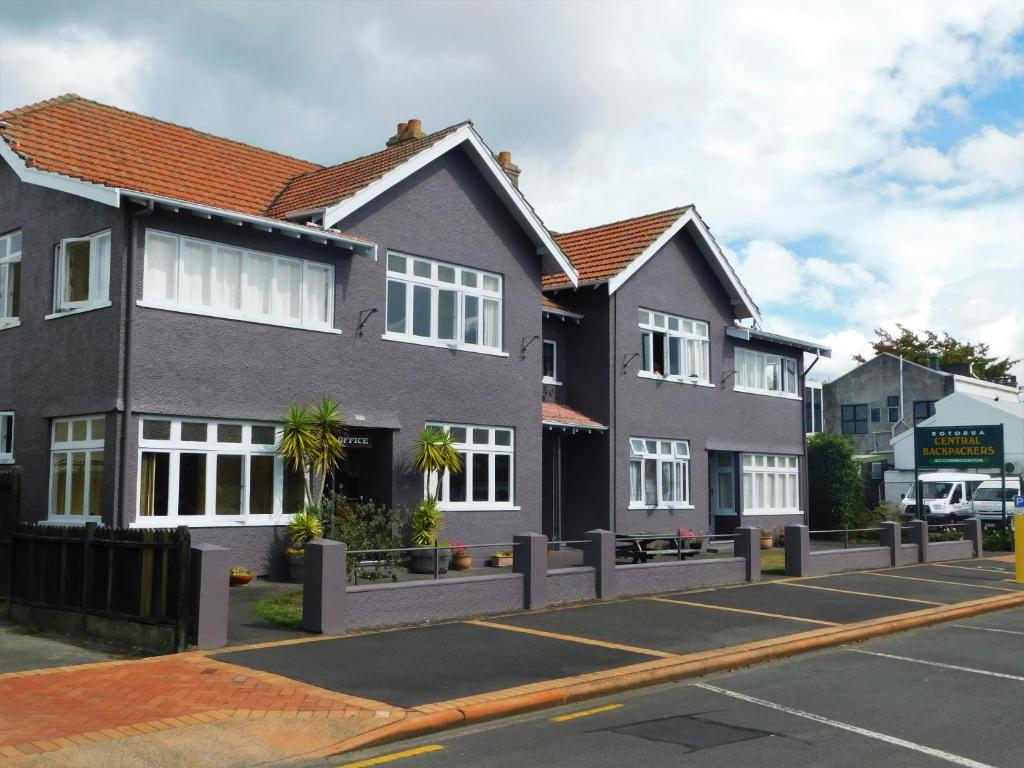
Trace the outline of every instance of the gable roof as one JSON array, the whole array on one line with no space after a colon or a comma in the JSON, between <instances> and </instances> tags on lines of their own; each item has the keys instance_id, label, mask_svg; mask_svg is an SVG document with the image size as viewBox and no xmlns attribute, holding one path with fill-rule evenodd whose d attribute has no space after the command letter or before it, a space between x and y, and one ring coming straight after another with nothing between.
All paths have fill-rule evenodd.
<instances>
[{"instance_id":1,"label":"gable roof","mask_svg":"<svg viewBox=\"0 0 1024 768\"><path fill-rule=\"evenodd\" d=\"M555 240L578 268L581 283L608 283L609 293L613 293L645 264L678 233L686 228L731 298L737 318L750 317L760 323L760 312L694 207L689 205L566 233L555 234ZM565 287L569 284L559 275L545 275L542 285L545 290Z\"/></svg>"}]
</instances>

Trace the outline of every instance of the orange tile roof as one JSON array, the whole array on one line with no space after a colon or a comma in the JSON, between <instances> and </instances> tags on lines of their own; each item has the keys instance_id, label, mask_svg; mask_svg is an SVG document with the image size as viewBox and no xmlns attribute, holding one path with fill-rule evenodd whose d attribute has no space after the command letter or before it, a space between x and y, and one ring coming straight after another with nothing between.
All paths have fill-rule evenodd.
<instances>
[{"instance_id":1,"label":"orange tile roof","mask_svg":"<svg viewBox=\"0 0 1024 768\"><path fill-rule=\"evenodd\" d=\"M682 215L691 207L686 206L567 233L553 234L554 240L578 270L580 283L599 282L615 276L637 257ZM544 275L542 287L549 288L572 285L564 275Z\"/></svg>"},{"instance_id":2,"label":"orange tile roof","mask_svg":"<svg viewBox=\"0 0 1024 768\"><path fill-rule=\"evenodd\" d=\"M582 314L570 309L559 303L546 294L542 294L542 310L582 317Z\"/></svg>"},{"instance_id":3,"label":"orange tile roof","mask_svg":"<svg viewBox=\"0 0 1024 768\"><path fill-rule=\"evenodd\" d=\"M542 423L552 425L563 425L589 428L606 429L604 425L563 404L547 401L542 403Z\"/></svg>"}]
</instances>

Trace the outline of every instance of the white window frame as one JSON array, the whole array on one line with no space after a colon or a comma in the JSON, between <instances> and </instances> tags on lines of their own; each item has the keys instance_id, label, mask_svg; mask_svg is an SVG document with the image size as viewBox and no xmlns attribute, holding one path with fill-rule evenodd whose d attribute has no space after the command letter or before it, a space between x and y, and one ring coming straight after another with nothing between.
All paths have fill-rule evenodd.
<instances>
[{"instance_id":1,"label":"white window frame","mask_svg":"<svg viewBox=\"0 0 1024 768\"><path fill-rule=\"evenodd\" d=\"M15 415L13 411L0 411L0 464L10 464L14 463L14 425ZM5 450L5 443L9 443L9 450Z\"/></svg>"},{"instance_id":2,"label":"white window frame","mask_svg":"<svg viewBox=\"0 0 1024 768\"><path fill-rule=\"evenodd\" d=\"M276 453L276 446L281 436L280 426L271 423L213 419L197 417L174 417L155 415L144 415L139 418L138 431L137 472L135 520L130 527L172 527L183 525L195 528L204 527L276 526L287 525L295 515L283 513L285 459ZM167 515L144 516L140 514L142 499L142 453L165 453L170 455L168 474ZM184 454L200 454L205 456L205 484L204 513L199 515L179 515L180 455ZM241 495L241 515L216 515L217 457L222 456L244 456ZM252 456L274 456L273 509L271 514L249 515L251 460ZM181 440L182 423L205 423L207 430L207 440L203 442ZM167 440L143 438L146 421L170 422L170 435ZM217 428L222 425L241 426L242 436L240 443L223 443L216 440ZM275 427L274 444L252 444L252 427Z\"/></svg>"},{"instance_id":3,"label":"white window frame","mask_svg":"<svg viewBox=\"0 0 1024 768\"><path fill-rule=\"evenodd\" d=\"M88 522L102 522L102 515L88 514L94 492L102 494L102 488L92 488L91 473L94 454L100 454L104 461L104 474L108 469L105 453L106 419L102 414L52 419L48 477L48 513L47 522L65 524L80 524ZM85 453L85 462L83 468L85 483L82 505L83 514L71 514L66 511L71 509L72 484L71 457L72 453ZM60 490L64 498L65 514L59 515L56 511L57 507L54 495L54 457L59 454L65 454L65 479L64 488ZM84 421L86 425L86 436L84 440L74 440L74 423ZM57 432L60 425L67 425L67 439L57 442ZM103 436L96 436L94 426L96 422L103 422Z\"/></svg>"},{"instance_id":4,"label":"white window frame","mask_svg":"<svg viewBox=\"0 0 1024 768\"><path fill-rule=\"evenodd\" d=\"M387 255L385 295L385 331L381 338L409 343L507 357L508 353L504 351L504 323L503 276L496 273L466 267L396 251L389 251ZM413 333L413 298L415 286L430 288L431 303L430 336L418 336ZM438 333L438 295L440 290L456 292L455 339L440 339ZM401 331L390 331L389 285L392 281L405 286L405 311L404 326ZM484 319L483 304L485 300L497 302L497 346L485 345L483 323ZM478 343L465 342L465 313L467 296L478 299ZM439 277L439 269L454 269L454 282L441 281ZM430 277L414 274L414 264L429 267ZM485 281L497 281L497 290L484 288ZM398 262L404 260L404 271L398 270ZM465 285L467 279L472 279L474 285Z\"/></svg>"},{"instance_id":5,"label":"white window frame","mask_svg":"<svg viewBox=\"0 0 1024 768\"><path fill-rule=\"evenodd\" d=\"M449 501L450 482L450 473L445 472L441 478L438 495L439 507L445 511L470 511L519 510L515 503L516 489L515 430L510 427L500 427L466 424L427 422L426 427L444 430L461 429L465 430L466 440L455 443L455 447L463 457L467 500L459 502ZM488 459L489 487L487 501L471 501L473 485L473 455L486 455ZM500 455L509 457L509 501L495 501L496 492L495 471L495 457ZM473 430L487 430L489 440L485 443L473 442ZM495 439L498 432L508 433L510 445L499 445ZM427 487L427 478L424 477L424 497L432 490Z\"/></svg>"},{"instance_id":6,"label":"white window frame","mask_svg":"<svg viewBox=\"0 0 1024 768\"><path fill-rule=\"evenodd\" d=\"M542 349L546 350L548 345L552 346L553 376L542 375L542 383L561 387L562 383L558 378L558 344L557 340L547 339L542 339ZM544 359L542 354L542 365Z\"/></svg>"},{"instance_id":7,"label":"white window frame","mask_svg":"<svg viewBox=\"0 0 1024 768\"><path fill-rule=\"evenodd\" d=\"M742 453L740 460L742 479L741 487L742 515L792 515L801 514L800 501L799 457L795 455L763 454ZM769 500L770 496L771 506L765 504L757 505L754 501Z\"/></svg>"},{"instance_id":8,"label":"white window frame","mask_svg":"<svg viewBox=\"0 0 1024 768\"><path fill-rule=\"evenodd\" d=\"M19 265L19 275L23 272L20 266L22 261L23 239L22 230L15 230L0 236L0 279L0 329L20 326L20 315L13 314L12 308L7 306L11 277L14 263ZM19 276L19 296L21 292L23 281ZM13 250L15 242L17 242L17 250Z\"/></svg>"},{"instance_id":9,"label":"white window frame","mask_svg":"<svg viewBox=\"0 0 1024 768\"><path fill-rule=\"evenodd\" d=\"M334 326L335 314L335 269L330 263L274 254L147 228L144 262L143 297L136 304L146 307L247 322L341 334ZM146 289L148 278L145 271L149 261L151 239L157 237L175 240L174 299L147 296ZM211 249L210 286L210 305L185 303L183 299L182 283L185 278L186 261L183 257L184 247L190 243ZM272 262L269 288L271 308L270 314L254 311L247 305L246 268L255 258L270 258ZM298 320L275 313L279 270L282 264L300 264L302 271L300 284L299 315ZM226 286L222 279L219 265L223 263L222 250L239 254L238 281L234 287L238 297L238 309L219 307L215 298ZM312 272L326 271L326 303L328 316L325 322L311 321L308 290Z\"/></svg>"},{"instance_id":10,"label":"white window frame","mask_svg":"<svg viewBox=\"0 0 1024 768\"><path fill-rule=\"evenodd\" d=\"M781 355L736 347L734 361L736 369L734 391L790 399L802 399L802 395L799 391L799 367L796 359ZM770 364L778 365L780 373L779 389L772 389L769 384L767 371Z\"/></svg>"},{"instance_id":11,"label":"white window frame","mask_svg":"<svg viewBox=\"0 0 1024 768\"><path fill-rule=\"evenodd\" d=\"M639 308L639 321L641 348L640 363L638 377L711 387L715 386L710 382L710 345L709 326L707 322L648 309ZM663 359L665 363L665 371L659 374L653 369L654 353L654 336L663 333ZM679 374L669 373L671 348L674 340L678 340L679 358Z\"/></svg>"},{"instance_id":12,"label":"white window frame","mask_svg":"<svg viewBox=\"0 0 1024 768\"><path fill-rule=\"evenodd\" d=\"M55 251L54 270L53 313L45 317L50 319L112 306L109 297L111 249L111 230L107 229L87 236L62 239ZM84 242L90 243L89 295L87 299L76 301L67 300L65 296L67 272L68 247L73 244Z\"/></svg>"},{"instance_id":13,"label":"white window frame","mask_svg":"<svg viewBox=\"0 0 1024 768\"><path fill-rule=\"evenodd\" d=\"M629 459L629 509L692 509L696 507L690 502L691 489L689 440L655 438L649 437L631 437ZM667 500L664 470L666 466L674 467L669 471L680 472L682 481L682 499ZM648 461L655 464L657 498L655 504L649 504L644 501L646 469ZM635 483L634 472L639 467L639 485Z\"/></svg>"}]
</instances>

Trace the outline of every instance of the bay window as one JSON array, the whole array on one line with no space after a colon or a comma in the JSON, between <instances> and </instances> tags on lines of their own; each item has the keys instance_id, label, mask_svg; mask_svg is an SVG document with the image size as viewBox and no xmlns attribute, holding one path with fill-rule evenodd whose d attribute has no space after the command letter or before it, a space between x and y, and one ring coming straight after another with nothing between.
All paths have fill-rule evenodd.
<instances>
[{"instance_id":1,"label":"bay window","mask_svg":"<svg viewBox=\"0 0 1024 768\"><path fill-rule=\"evenodd\" d=\"M640 376L664 378L677 381L710 385L709 352L709 330L706 322L641 309L639 313L639 324L641 336L641 355Z\"/></svg>"},{"instance_id":2,"label":"bay window","mask_svg":"<svg viewBox=\"0 0 1024 768\"><path fill-rule=\"evenodd\" d=\"M737 348L735 354L736 379L735 390L760 394L797 397L797 363L795 359L773 354Z\"/></svg>"},{"instance_id":3,"label":"bay window","mask_svg":"<svg viewBox=\"0 0 1024 768\"><path fill-rule=\"evenodd\" d=\"M142 418L140 427L137 526L245 524L281 524L288 521L283 515L298 512L304 502L303 477L276 454L277 430L274 425L170 418L152 416Z\"/></svg>"},{"instance_id":4,"label":"bay window","mask_svg":"<svg viewBox=\"0 0 1024 768\"><path fill-rule=\"evenodd\" d=\"M333 265L252 251L151 230L146 234L143 299L146 305L192 313L318 330L333 330L334 284Z\"/></svg>"},{"instance_id":5,"label":"bay window","mask_svg":"<svg viewBox=\"0 0 1024 768\"><path fill-rule=\"evenodd\" d=\"M451 434L456 449L462 457L462 470L456 473L446 473L440 478L437 496L443 510L471 510L512 508L514 503L514 433L512 429L497 427L428 423L427 427L446 431Z\"/></svg>"},{"instance_id":6,"label":"bay window","mask_svg":"<svg viewBox=\"0 0 1024 768\"><path fill-rule=\"evenodd\" d=\"M800 506L798 456L787 455L742 454L742 481L744 514L785 514L798 513Z\"/></svg>"},{"instance_id":7,"label":"bay window","mask_svg":"<svg viewBox=\"0 0 1024 768\"><path fill-rule=\"evenodd\" d=\"M110 260L111 242L110 230L106 230L86 237L65 239L57 246L55 259L54 314L93 309L109 305Z\"/></svg>"},{"instance_id":8,"label":"bay window","mask_svg":"<svg viewBox=\"0 0 1024 768\"><path fill-rule=\"evenodd\" d=\"M502 347L502 279L499 275L392 252L387 255L387 302L385 338L483 352L500 352Z\"/></svg>"},{"instance_id":9,"label":"bay window","mask_svg":"<svg viewBox=\"0 0 1024 768\"><path fill-rule=\"evenodd\" d=\"M104 446L106 421L104 415L54 420L52 424L49 508L49 520L68 522L82 522L88 520L100 520L102 512L102 492L105 458Z\"/></svg>"},{"instance_id":10,"label":"bay window","mask_svg":"<svg viewBox=\"0 0 1024 768\"><path fill-rule=\"evenodd\" d=\"M13 463L14 459L14 412L0 412L0 464L7 463Z\"/></svg>"},{"instance_id":11,"label":"bay window","mask_svg":"<svg viewBox=\"0 0 1024 768\"><path fill-rule=\"evenodd\" d=\"M21 285L20 281L22 252L22 234L20 230L0 236L0 328L19 324L20 306L20 295Z\"/></svg>"},{"instance_id":12,"label":"bay window","mask_svg":"<svg viewBox=\"0 0 1024 768\"><path fill-rule=\"evenodd\" d=\"M630 438L630 461L629 468L630 508L689 508L689 452L688 441L641 438Z\"/></svg>"}]
</instances>

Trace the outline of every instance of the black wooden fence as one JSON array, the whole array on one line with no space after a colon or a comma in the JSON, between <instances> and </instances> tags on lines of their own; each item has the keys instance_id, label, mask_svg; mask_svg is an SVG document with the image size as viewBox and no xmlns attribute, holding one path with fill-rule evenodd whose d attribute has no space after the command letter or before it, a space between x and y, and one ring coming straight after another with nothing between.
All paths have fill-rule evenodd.
<instances>
[{"instance_id":1,"label":"black wooden fence","mask_svg":"<svg viewBox=\"0 0 1024 768\"><path fill-rule=\"evenodd\" d=\"M9 588L10 567L10 536L12 528L20 513L21 479L21 467L14 465L0 465L0 595L7 595Z\"/></svg>"},{"instance_id":2,"label":"black wooden fence","mask_svg":"<svg viewBox=\"0 0 1024 768\"><path fill-rule=\"evenodd\" d=\"M164 529L119 529L99 527L94 522L81 526L60 526L35 523L16 523L10 534L7 595L9 604L66 611L174 628L174 644L177 650L183 650L187 641L189 617L190 534L188 528Z\"/></svg>"}]
</instances>

